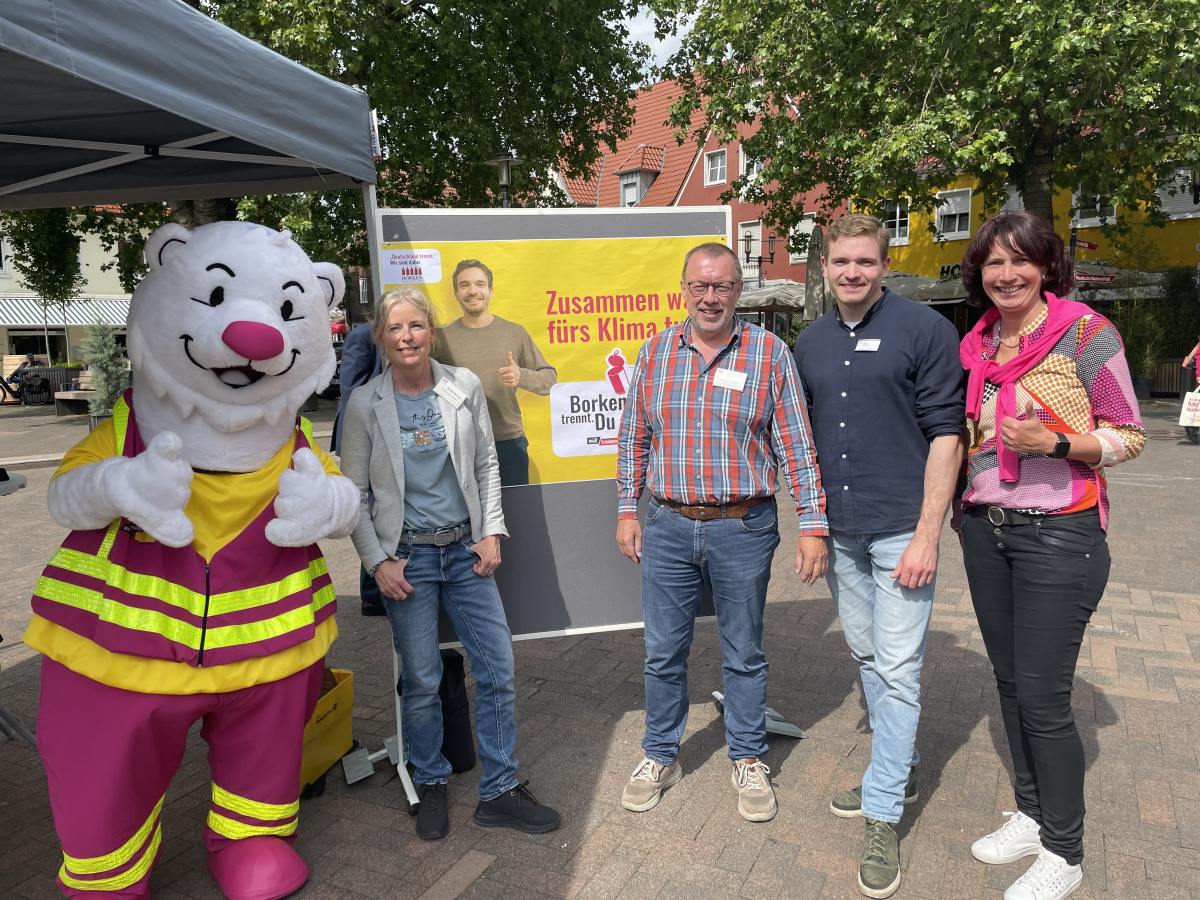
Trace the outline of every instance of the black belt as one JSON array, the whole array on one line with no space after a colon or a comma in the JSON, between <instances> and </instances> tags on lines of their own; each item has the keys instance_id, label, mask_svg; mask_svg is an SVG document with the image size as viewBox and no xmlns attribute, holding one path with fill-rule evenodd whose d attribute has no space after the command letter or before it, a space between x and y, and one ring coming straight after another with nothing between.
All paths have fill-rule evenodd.
<instances>
[{"instance_id":1,"label":"black belt","mask_svg":"<svg viewBox=\"0 0 1200 900\"><path fill-rule=\"evenodd\" d=\"M965 508L964 514L986 518L993 526L1014 525L1037 525L1049 519L1058 520L1076 517L1098 517L1098 510L1094 507L1072 513L1061 513L1055 514L1023 512L996 506L973 505Z\"/></svg>"},{"instance_id":2,"label":"black belt","mask_svg":"<svg viewBox=\"0 0 1200 900\"><path fill-rule=\"evenodd\" d=\"M460 540L471 533L471 522L467 521L456 525L437 529L433 531L423 532L403 529L400 540L401 544L435 545L441 547L448 546Z\"/></svg>"}]
</instances>

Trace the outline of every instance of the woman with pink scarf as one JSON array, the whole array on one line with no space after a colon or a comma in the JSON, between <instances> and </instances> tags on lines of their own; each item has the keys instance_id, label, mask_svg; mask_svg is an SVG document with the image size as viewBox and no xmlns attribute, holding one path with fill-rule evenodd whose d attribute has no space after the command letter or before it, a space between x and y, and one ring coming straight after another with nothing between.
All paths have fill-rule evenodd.
<instances>
[{"instance_id":1,"label":"woman with pink scarf","mask_svg":"<svg viewBox=\"0 0 1200 900\"><path fill-rule=\"evenodd\" d=\"M1061 239L1045 220L1020 211L989 219L974 237L962 262L963 278L972 301L991 307L961 343L961 358L967 373L967 483L963 497L962 537L965 566L979 625L995 674L1015 775L1016 808L1002 827L972 844L971 853L983 863L1003 864L1036 854L1037 860L1004 894L1005 900L1061 900L1081 884L1085 755L1070 708L1073 679L1082 636L1105 588L1111 564L1106 538L1108 505L1103 468L1137 457L1146 441L1120 337L1113 325L1086 305L1063 298L1073 285L1073 269Z\"/></svg>"}]
</instances>

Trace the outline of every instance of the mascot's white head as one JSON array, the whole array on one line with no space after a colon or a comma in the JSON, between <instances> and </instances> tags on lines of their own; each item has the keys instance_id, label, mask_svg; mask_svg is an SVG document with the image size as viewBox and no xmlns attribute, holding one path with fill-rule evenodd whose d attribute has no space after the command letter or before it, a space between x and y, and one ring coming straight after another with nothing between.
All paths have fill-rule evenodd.
<instances>
[{"instance_id":1,"label":"mascot's white head","mask_svg":"<svg viewBox=\"0 0 1200 900\"><path fill-rule=\"evenodd\" d=\"M245 222L227 220L191 229L172 223L157 229L145 243L149 272L134 293L128 323L128 347L137 391L147 390L172 404L183 419L197 414L219 432L236 432L262 422L275 426L294 417L306 398L329 385L337 364L331 341L329 311L345 294L342 271L332 263L312 262L287 233Z\"/></svg>"}]
</instances>

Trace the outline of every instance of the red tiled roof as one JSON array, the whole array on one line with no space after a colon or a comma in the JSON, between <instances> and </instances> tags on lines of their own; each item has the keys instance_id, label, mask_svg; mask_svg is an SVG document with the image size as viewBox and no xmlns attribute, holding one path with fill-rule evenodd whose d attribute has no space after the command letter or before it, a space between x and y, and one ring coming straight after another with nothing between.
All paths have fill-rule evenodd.
<instances>
[{"instance_id":1,"label":"red tiled roof","mask_svg":"<svg viewBox=\"0 0 1200 900\"><path fill-rule=\"evenodd\" d=\"M617 143L615 152L610 152L604 148L589 177L563 180L573 202L581 206L616 207L620 205L620 172L647 170L659 173L637 206L668 206L677 198L699 149L693 141L687 140L681 146L676 140L676 129L668 123L669 108L682 92L674 81L664 81L640 91L634 100L635 121L628 136ZM703 113L697 109L692 115L692 127L698 126L703 120Z\"/></svg>"}]
</instances>

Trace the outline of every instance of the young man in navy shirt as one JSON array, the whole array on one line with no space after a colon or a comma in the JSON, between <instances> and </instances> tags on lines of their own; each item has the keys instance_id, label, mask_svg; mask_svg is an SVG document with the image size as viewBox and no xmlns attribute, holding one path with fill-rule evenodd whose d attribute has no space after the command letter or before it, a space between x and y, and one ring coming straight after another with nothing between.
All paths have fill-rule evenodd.
<instances>
[{"instance_id":1,"label":"young man in navy shirt","mask_svg":"<svg viewBox=\"0 0 1200 900\"><path fill-rule=\"evenodd\" d=\"M859 667L873 733L872 754L861 787L835 795L829 807L836 816L865 818L865 844L857 879L860 892L883 899L898 890L900 877L897 825L904 804L917 800L915 739L920 710L920 681L938 561L938 543L960 467L964 404L958 337L952 323L933 310L888 291L881 285L890 265L888 233L875 217L853 214L831 223L821 264L837 301L836 307L800 334L794 352L811 410L811 423L826 494L831 546L827 577L851 652Z\"/></svg>"}]
</instances>

